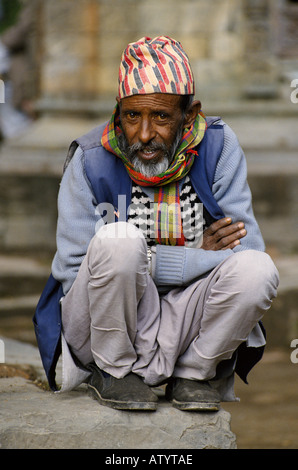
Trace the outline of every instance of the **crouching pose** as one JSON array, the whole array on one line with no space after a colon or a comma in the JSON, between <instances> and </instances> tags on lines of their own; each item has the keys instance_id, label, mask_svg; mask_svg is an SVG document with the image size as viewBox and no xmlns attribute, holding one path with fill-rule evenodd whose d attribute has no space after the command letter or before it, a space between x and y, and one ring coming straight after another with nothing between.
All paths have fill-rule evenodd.
<instances>
[{"instance_id":1,"label":"crouching pose","mask_svg":"<svg viewBox=\"0 0 298 470\"><path fill-rule=\"evenodd\" d=\"M52 281L60 285L60 295L47 296L46 309L61 308L61 329L58 344L62 342L63 372L62 391L71 389L84 381L101 404L119 409L156 410L159 401L153 387L164 384L166 398L180 410L219 410L221 400L234 400L233 380L235 372L245 381L249 371L262 356L265 340L261 319L275 297L278 284L278 273L270 257L264 251L264 245L251 205L251 194L247 184L245 158L233 131L218 117L206 117L201 110L201 102L194 99L194 81L189 61L180 43L170 38L162 36L154 39L144 38L127 46L121 58L116 105L110 120L72 143L66 163L59 194L59 212L57 232L57 250L52 267ZM50 383L54 383L53 372L59 349L55 342L55 349L44 359ZM46 349L47 337L38 326L43 314L39 310L35 319L41 353Z\"/></svg>"}]
</instances>

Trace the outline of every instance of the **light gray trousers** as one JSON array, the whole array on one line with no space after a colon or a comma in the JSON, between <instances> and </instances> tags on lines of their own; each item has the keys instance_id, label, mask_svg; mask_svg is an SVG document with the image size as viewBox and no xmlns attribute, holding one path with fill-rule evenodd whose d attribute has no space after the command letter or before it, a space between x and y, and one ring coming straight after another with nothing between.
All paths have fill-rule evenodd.
<instances>
[{"instance_id":1,"label":"light gray trousers","mask_svg":"<svg viewBox=\"0 0 298 470\"><path fill-rule=\"evenodd\" d=\"M278 273L271 259L267 254L253 250L242 251L233 254L220 264L206 277L186 287L174 288L166 295L160 296L154 283L148 272L147 245L142 233L131 224L120 222L103 226L92 240L73 286L62 301L62 319L64 336L73 353L84 366L94 360L99 367L119 379L132 371L141 376L148 385L154 386L173 376L207 381L215 376L217 365L222 361L230 358L241 343L247 340L276 295L278 283Z\"/></svg>"}]
</instances>

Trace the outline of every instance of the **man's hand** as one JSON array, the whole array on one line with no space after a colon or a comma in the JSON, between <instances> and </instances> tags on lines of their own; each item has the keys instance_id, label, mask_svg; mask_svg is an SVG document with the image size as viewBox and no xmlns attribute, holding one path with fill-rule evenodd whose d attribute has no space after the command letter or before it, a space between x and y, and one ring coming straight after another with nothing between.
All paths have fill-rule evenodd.
<instances>
[{"instance_id":1,"label":"man's hand","mask_svg":"<svg viewBox=\"0 0 298 470\"><path fill-rule=\"evenodd\" d=\"M201 248L208 250L212 250L216 251L219 250L232 249L240 244L240 239L244 237L247 233L244 227L244 222L237 222L232 224L232 218L223 218L211 224L204 232L203 235L203 242Z\"/></svg>"}]
</instances>

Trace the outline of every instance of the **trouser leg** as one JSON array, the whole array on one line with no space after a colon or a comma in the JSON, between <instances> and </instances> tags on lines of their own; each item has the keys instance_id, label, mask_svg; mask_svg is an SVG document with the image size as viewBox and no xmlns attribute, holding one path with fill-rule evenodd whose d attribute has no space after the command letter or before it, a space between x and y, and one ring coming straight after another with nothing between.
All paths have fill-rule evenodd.
<instances>
[{"instance_id":1,"label":"trouser leg","mask_svg":"<svg viewBox=\"0 0 298 470\"><path fill-rule=\"evenodd\" d=\"M206 287L206 300L198 334L176 364L174 374L178 376L197 379L210 379L215 376L217 365L222 361L230 358L241 343L247 340L248 336L255 326L262 318L266 311L270 308L272 300L275 296L279 281L278 273L270 257L264 253L250 250L237 253L231 257L212 273Z\"/></svg>"},{"instance_id":2,"label":"trouser leg","mask_svg":"<svg viewBox=\"0 0 298 470\"><path fill-rule=\"evenodd\" d=\"M134 366L137 373L143 376L146 383L153 385L173 375L179 377L200 380L209 380L215 376L217 364L226 359L230 359L239 345L246 340L251 331L269 308L272 300L276 295L276 291L278 284L278 273L273 263L268 255L257 251L249 250L234 254L218 266L206 279L198 281L191 286L183 290L173 290L163 299L159 331L157 337L158 346L154 356L148 366L139 370Z\"/></svg>"},{"instance_id":3,"label":"trouser leg","mask_svg":"<svg viewBox=\"0 0 298 470\"><path fill-rule=\"evenodd\" d=\"M155 385L174 375L193 379L204 380L214 378L218 362L230 358L241 342L246 340L249 334L271 304L271 300L276 294L278 279L277 270L268 255L254 251L246 251L234 254L222 263L205 279L196 282L186 288L174 289L160 301L156 287L147 271L146 243L139 231L132 226L130 236L112 238L113 224L102 228L91 243L74 285L62 302L62 317L65 337L73 352L84 365L94 360L100 368L119 378L132 371L141 376L148 385ZM116 224L120 230L128 225L120 222Z\"/></svg>"},{"instance_id":4,"label":"trouser leg","mask_svg":"<svg viewBox=\"0 0 298 470\"><path fill-rule=\"evenodd\" d=\"M148 362L153 353L150 342L146 351L146 331L150 330L150 334L155 335L158 328L159 298L155 287L147 271L147 246L145 240L140 231L130 224L118 222L104 226L92 240L73 286L62 302L62 310L63 326L65 338L75 356L85 365L94 360L100 368L118 378L123 377L131 371L133 363L137 360L138 347L135 343L138 321L143 332L144 343L142 347L144 351L143 357ZM138 308L142 298L142 304L150 305L151 316L140 315L138 320Z\"/></svg>"}]
</instances>

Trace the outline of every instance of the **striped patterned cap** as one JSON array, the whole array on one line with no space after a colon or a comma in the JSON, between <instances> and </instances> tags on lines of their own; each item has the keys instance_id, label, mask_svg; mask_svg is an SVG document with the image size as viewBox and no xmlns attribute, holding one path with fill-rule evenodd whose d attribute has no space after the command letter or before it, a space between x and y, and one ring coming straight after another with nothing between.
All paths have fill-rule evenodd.
<instances>
[{"instance_id":1,"label":"striped patterned cap","mask_svg":"<svg viewBox=\"0 0 298 470\"><path fill-rule=\"evenodd\" d=\"M153 39L145 37L134 43L130 43L124 51L122 55L119 71L119 82L118 97L123 98L138 94L163 93L182 95L194 94L194 81L192 72L188 57L179 42L166 36L160 36Z\"/></svg>"}]
</instances>

